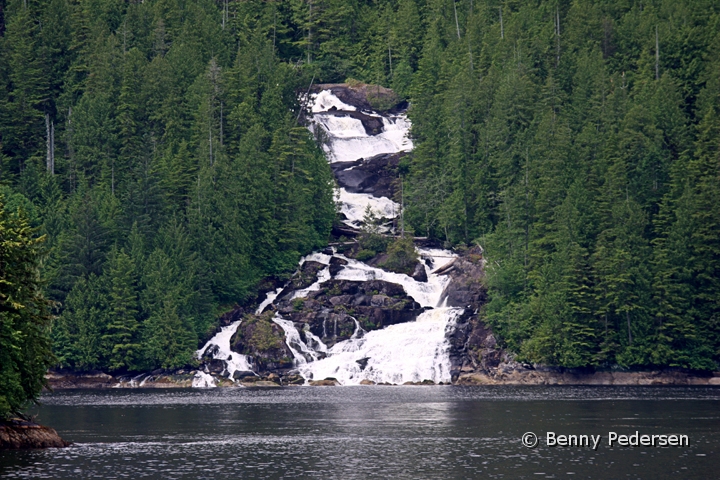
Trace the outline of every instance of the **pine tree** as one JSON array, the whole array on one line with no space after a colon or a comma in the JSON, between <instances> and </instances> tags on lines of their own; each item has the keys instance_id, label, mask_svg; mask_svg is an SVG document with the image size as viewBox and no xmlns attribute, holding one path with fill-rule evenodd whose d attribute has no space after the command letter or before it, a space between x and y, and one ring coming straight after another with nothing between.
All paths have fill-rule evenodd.
<instances>
[{"instance_id":1,"label":"pine tree","mask_svg":"<svg viewBox=\"0 0 720 480\"><path fill-rule=\"evenodd\" d=\"M139 342L138 304L135 267L132 258L122 250L111 251L108 263L109 306L107 332L103 337L110 351L107 365L112 370L126 369L131 370L137 369L140 365L140 357L142 346Z\"/></svg>"},{"instance_id":2,"label":"pine tree","mask_svg":"<svg viewBox=\"0 0 720 480\"><path fill-rule=\"evenodd\" d=\"M38 268L43 255L42 244L43 238L35 238L27 218L22 211L11 213L5 209L5 198L0 194L0 347L0 418L18 413L30 402L38 399L41 390L46 383L45 376L46 369L53 363L49 333L52 318L50 312L51 303L43 297Z\"/></svg>"}]
</instances>

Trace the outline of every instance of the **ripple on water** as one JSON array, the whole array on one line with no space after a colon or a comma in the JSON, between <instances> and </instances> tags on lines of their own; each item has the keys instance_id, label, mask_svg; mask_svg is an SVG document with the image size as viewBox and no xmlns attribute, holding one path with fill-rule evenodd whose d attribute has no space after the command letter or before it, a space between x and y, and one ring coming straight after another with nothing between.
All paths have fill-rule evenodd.
<instances>
[{"instance_id":1,"label":"ripple on water","mask_svg":"<svg viewBox=\"0 0 720 480\"><path fill-rule=\"evenodd\" d=\"M559 477L572 472L585 478L656 477L675 472L681 477L712 478L720 445L719 389L679 387L383 387L366 387L247 389L116 391L66 391L45 395L37 413L76 445L70 449L0 453L0 477L5 478L443 478L537 478L536 473ZM526 431L544 432L552 429L564 433L605 434L610 428L618 431L679 432L690 435L691 447L682 449L557 449L541 445L535 449L522 448L519 437Z\"/></svg>"}]
</instances>

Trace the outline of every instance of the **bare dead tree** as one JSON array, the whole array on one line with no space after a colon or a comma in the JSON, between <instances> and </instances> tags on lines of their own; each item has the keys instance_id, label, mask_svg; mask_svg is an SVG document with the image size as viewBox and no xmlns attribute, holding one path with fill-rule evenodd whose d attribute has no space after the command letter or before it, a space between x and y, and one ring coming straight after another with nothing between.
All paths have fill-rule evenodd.
<instances>
[{"instance_id":1,"label":"bare dead tree","mask_svg":"<svg viewBox=\"0 0 720 480\"><path fill-rule=\"evenodd\" d=\"M501 39L504 39L504 30L502 12L502 7L503 6L499 7L499 15L501 30Z\"/></svg>"},{"instance_id":2,"label":"bare dead tree","mask_svg":"<svg viewBox=\"0 0 720 480\"><path fill-rule=\"evenodd\" d=\"M655 47L655 77L657 81L659 78L659 40L658 27L656 24Z\"/></svg>"},{"instance_id":3,"label":"bare dead tree","mask_svg":"<svg viewBox=\"0 0 720 480\"><path fill-rule=\"evenodd\" d=\"M47 171L50 175L54 175L54 122L50 119L50 115L46 113L45 117L46 127L46 145L47 149L46 160L46 167Z\"/></svg>"}]
</instances>

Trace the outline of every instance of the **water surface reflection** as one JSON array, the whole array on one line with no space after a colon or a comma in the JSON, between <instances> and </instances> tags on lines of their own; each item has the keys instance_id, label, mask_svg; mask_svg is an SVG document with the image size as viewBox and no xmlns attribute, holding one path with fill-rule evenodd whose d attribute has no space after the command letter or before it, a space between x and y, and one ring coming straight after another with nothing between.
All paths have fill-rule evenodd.
<instances>
[{"instance_id":1,"label":"water surface reflection","mask_svg":"<svg viewBox=\"0 0 720 480\"><path fill-rule=\"evenodd\" d=\"M71 449L24 452L0 453L0 477L5 478L428 478L456 479L485 477L492 478L715 478L720 437L720 389L671 387L376 387L131 391L65 391L45 396L37 412L41 421L53 426L66 438L77 443ZM519 443L523 432L603 435L612 430L622 433L682 433L690 436L689 448L607 447L605 439L597 451L580 447L552 448L543 444L530 450Z\"/></svg>"}]
</instances>

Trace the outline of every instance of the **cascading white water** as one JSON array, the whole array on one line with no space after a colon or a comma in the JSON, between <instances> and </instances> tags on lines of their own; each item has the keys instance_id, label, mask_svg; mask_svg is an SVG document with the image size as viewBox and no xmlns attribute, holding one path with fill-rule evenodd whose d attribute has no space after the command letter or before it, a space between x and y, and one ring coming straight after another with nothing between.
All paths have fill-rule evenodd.
<instances>
[{"instance_id":1,"label":"cascading white water","mask_svg":"<svg viewBox=\"0 0 720 480\"><path fill-rule=\"evenodd\" d=\"M334 345L328 352L325 359L300 365L298 370L306 379L315 379L334 378L343 385L358 385L363 379L378 383L401 384L407 382L421 382L425 380L431 380L436 383L451 381L449 351L450 345L446 340L446 329L452 327L455 319L462 313L462 309L454 308L437 308L423 312L414 322L392 325L380 330L365 333L361 338L352 338Z\"/></svg>"},{"instance_id":2,"label":"cascading white water","mask_svg":"<svg viewBox=\"0 0 720 480\"><path fill-rule=\"evenodd\" d=\"M422 306L430 309L421 314L416 321L389 326L381 330L364 333L356 319L356 331L350 339L336 344L329 349L308 330L304 332L307 344L302 339L294 323L276 316L275 320L285 331L288 345L295 356L300 373L307 379L334 378L344 385L359 384L363 379L378 383L401 383L431 380L437 383L450 381L449 343L445 335L464 309L442 307L441 296L450 279L431 272L455 257L451 252L432 249L417 249L425 264L428 282L420 282L406 275L384 271L339 254L312 254L300 262L310 260L329 265L332 257L340 258L346 264L333 278L337 280L363 281L380 280L401 285L407 294ZM407 136L410 125L405 115L385 116L370 114L382 119L383 131L377 135L368 135L361 121L337 111L356 111L356 108L345 104L329 91L325 90L310 97L310 110L313 114L311 130L316 133L321 128L327 141L325 148L330 163L356 160L384 153L395 153L412 149L412 143ZM359 227L369 205L376 216L391 219L400 214L400 206L388 198L349 192L339 187L338 200L347 225ZM302 298L319 289L330 278L329 267L319 271L318 280L307 288L294 293L292 298Z\"/></svg>"},{"instance_id":3,"label":"cascading white water","mask_svg":"<svg viewBox=\"0 0 720 480\"><path fill-rule=\"evenodd\" d=\"M369 158L381 154L411 150L413 146L412 142L407 136L410 124L405 115L386 117L376 116L383 122L383 131L376 135L371 136L367 134L361 120L348 116L343 116L335 112L329 113L316 112L313 116L313 132L318 127L323 129L327 134L327 142L324 149L331 163L352 161L362 158Z\"/></svg>"},{"instance_id":4,"label":"cascading white water","mask_svg":"<svg viewBox=\"0 0 720 480\"><path fill-rule=\"evenodd\" d=\"M212 358L225 361L225 373L229 379L233 379L233 375L235 371L251 371L252 369L248 361L248 357L244 355L232 351L230 347L230 341L241 322L241 319L227 326L221 328L221 330L205 344L205 346L196 352L196 358L201 359L205 353L209 350L213 351ZM193 380L193 387L208 387L215 386L214 382L209 383L205 372L198 372Z\"/></svg>"},{"instance_id":5,"label":"cascading white water","mask_svg":"<svg viewBox=\"0 0 720 480\"><path fill-rule=\"evenodd\" d=\"M196 358L201 359L207 351L213 351L212 358L225 361L225 373L229 379L234 381L233 376L234 372L239 371L253 371L249 361L248 356L231 351L230 340L243 320L238 320L223 328L215 335L200 349L195 352ZM216 386L216 382L214 378L206 372L198 371L193 379L192 386L196 388L212 388ZM266 298L257 308L255 313L260 314L273 302L282 291L282 286L273 291L268 293Z\"/></svg>"},{"instance_id":6,"label":"cascading white water","mask_svg":"<svg viewBox=\"0 0 720 480\"><path fill-rule=\"evenodd\" d=\"M400 383L430 380L436 383L450 381L450 366L448 332L464 309L445 307L442 303L442 295L450 279L432 272L455 258L451 252L437 249L418 249L427 274L427 282L420 282L406 275L384 271L334 252L330 254L316 252L305 257L299 262L314 261L327 266L318 272L318 279L306 288L293 292L289 299L304 298L321 288L329 279L356 281L380 280L401 285L408 296L427 309L413 322L392 325L380 330L365 332L355 319L356 328L352 337L329 348L306 327L302 336L293 322L276 314L272 320L285 331L286 342L295 359L298 370L306 379L334 378L344 385L355 385L367 380L377 383ZM317 134L322 130L326 142L324 148L331 163L366 159L379 154L396 153L413 149L408 135L410 124L405 115L382 115L372 112L358 113L356 107L345 104L327 89L305 99L312 114L310 129ZM361 227L368 205L377 217L391 219L400 215L400 205L388 198L362 193L352 193L339 187L336 196L347 225L355 228ZM208 351L213 351L212 357L225 361L225 374L231 378L236 370L251 370L248 358L230 350L230 339L242 321L238 321L224 328L195 353L199 359ZM382 131L376 135L368 135L358 115L374 117L382 122ZM215 377L201 370L193 381L193 387L215 387ZM269 294L255 312L260 315L283 290L279 288ZM341 260L342 267L333 277L330 272L332 257ZM356 112L353 117L342 112Z\"/></svg>"},{"instance_id":7,"label":"cascading white water","mask_svg":"<svg viewBox=\"0 0 720 480\"><path fill-rule=\"evenodd\" d=\"M449 344L446 339L447 328L452 328L456 319L464 309L441 307L442 295L449 280L447 276L438 276L431 272L455 257L451 252L437 249L417 249L425 263L428 282L420 282L406 275L388 272L338 254L315 254L304 258L328 265L333 256L349 262L333 278L340 280L362 281L381 280L401 285L407 294L424 307L431 308L420 315L415 322L392 325L378 331L364 332L356 320L356 331L350 339L336 344L329 349L314 335L306 330L305 337L309 339L307 343L303 342L293 322L277 317L273 320L284 328L286 341L294 355L301 375L308 379L334 378L343 385L358 385L363 379L378 383L400 383L430 380L437 383L450 381ZM320 359L322 351L327 357Z\"/></svg>"},{"instance_id":8,"label":"cascading white water","mask_svg":"<svg viewBox=\"0 0 720 480\"><path fill-rule=\"evenodd\" d=\"M368 135L360 119L348 116L343 116L342 112L355 112L357 109L344 103L328 90L324 90L309 97L309 109L313 114L310 126L310 130L317 135L321 129L327 141L323 147L331 163L353 161L363 158L367 159L380 154L394 153L411 150L414 146L408 135L410 124L405 114L383 116L373 113L365 114L380 120L383 125L382 131L376 135ZM360 227L368 205L378 217L392 219L400 213L400 205L388 198L359 193L352 193L342 188L338 188L337 195L341 213L345 215L344 223L355 228Z\"/></svg>"}]
</instances>

